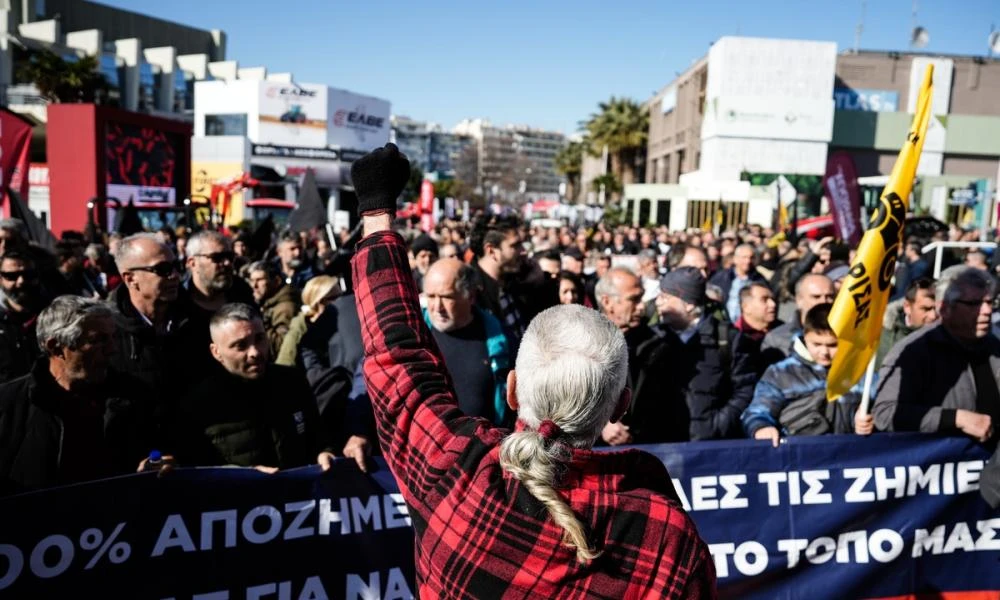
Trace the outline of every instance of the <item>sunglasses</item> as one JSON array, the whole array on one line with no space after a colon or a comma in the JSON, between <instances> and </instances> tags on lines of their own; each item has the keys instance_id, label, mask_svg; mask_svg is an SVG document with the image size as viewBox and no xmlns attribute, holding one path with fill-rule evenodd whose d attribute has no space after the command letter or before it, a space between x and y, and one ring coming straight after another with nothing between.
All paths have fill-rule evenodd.
<instances>
[{"instance_id":1,"label":"sunglasses","mask_svg":"<svg viewBox=\"0 0 1000 600\"><path fill-rule=\"evenodd\" d=\"M141 271L153 273L162 278L168 277L171 275L179 272L179 267L177 263L173 261L164 261L151 266L135 267L129 269L130 272Z\"/></svg>"},{"instance_id":2,"label":"sunglasses","mask_svg":"<svg viewBox=\"0 0 1000 600\"><path fill-rule=\"evenodd\" d=\"M9 282L16 282L18 279L23 277L27 281L31 281L37 279L37 272L32 269L24 269L26 270L14 271L6 271L0 272L0 278Z\"/></svg>"},{"instance_id":3,"label":"sunglasses","mask_svg":"<svg viewBox=\"0 0 1000 600\"><path fill-rule=\"evenodd\" d=\"M216 264L221 264L225 262L233 262L235 258L235 253L231 251L221 251L207 254L197 254L193 256L207 258Z\"/></svg>"}]
</instances>

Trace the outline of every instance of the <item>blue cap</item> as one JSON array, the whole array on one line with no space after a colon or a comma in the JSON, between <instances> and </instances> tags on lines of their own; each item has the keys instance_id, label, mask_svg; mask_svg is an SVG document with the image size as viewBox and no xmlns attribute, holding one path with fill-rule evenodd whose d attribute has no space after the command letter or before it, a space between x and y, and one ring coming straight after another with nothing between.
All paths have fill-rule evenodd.
<instances>
[{"instance_id":1,"label":"blue cap","mask_svg":"<svg viewBox=\"0 0 1000 600\"><path fill-rule=\"evenodd\" d=\"M150 452L148 459L150 461L162 461L162 453L158 450L155 449Z\"/></svg>"}]
</instances>

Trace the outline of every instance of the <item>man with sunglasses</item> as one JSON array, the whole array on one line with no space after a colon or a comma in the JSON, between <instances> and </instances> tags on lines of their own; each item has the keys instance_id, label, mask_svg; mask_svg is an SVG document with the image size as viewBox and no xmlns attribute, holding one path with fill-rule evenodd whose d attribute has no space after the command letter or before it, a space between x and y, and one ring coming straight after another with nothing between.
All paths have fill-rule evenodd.
<instances>
[{"instance_id":1,"label":"man with sunglasses","mask_svg":"<svg viewBox=\"0 0 1000 600\"><path fill-rule=\"evenodd\" d=\"M1000 391L996 375L1000 370L1000 340L991 333L992 305L996 295L996 283L988 273L968 267L955 277L944 293L940 306L940 324L925 327L907 337L890 351L882 364L873 412L879 430L961 433L990 446L996 446L995 424L1000 420Z\"/></svg>"},{"instance_id":2,"label":"man with sunglasses","mask_svg":"<svg viewBox=\"0 0 1000 600\"><path fill-rule=\"evenodd\" d=\"M35 337L35 325L37 317L47 303L32 259L26 255L11 250L0 257L0 383L8 381L28 373L35 360L40 356L40 350Z\"/></svg>"},{"instance_id":3,"label":"man with sunglasses","mask_svg":"<svg viewBox=\"0 0 1000 600\"><path fill-rule=\"evenodd\" d=\"M159 393L164 401L174 398L191 380L189 372L192 356L201 349L190 325L188 316L178 299L181 283L179 267L172 250L154 234L140 233L123 239L114 258L124 280L112 294L109 300L120 314L122 324L118 332L118 350L112 365L119 371L133 374Z\"/></svg>"},{"instance_id":4,"label":"man with sunglasses","mask_svg":"<svg viewBox=\"0 0 1000 600\"><path fill-rule=\"evenodd\" d=\"M185 265L187 271L181 286L180 302L188 319L191 333L198 338L197 354L190 357L190 374L193 379L199 380L217 366L208 349L211 342L209 324L213 314L226 303L236 303L255 304L251 287L242 279L235 276L235 254L228 239L219 232L204 230L196 233L187 240Z\"/></svg>"},{"instance_id":5,"label":"man with sunglasses","mask_svg":"<svg viewBox=\"0 0 1000 600\"><path fill-rule=\"evenodd\" d=\"M187 241L187 257L185 261L187 276L183 284L186 299L190 301L191 307L198 309L206 315L205 321L206 325L213 314L225 304L234 302L253 304L253 295L248 283L235 276L234 264L236 256L231 247L229 240L219 232L207 230L194 233Z\"/></svg>"}]
</instances>

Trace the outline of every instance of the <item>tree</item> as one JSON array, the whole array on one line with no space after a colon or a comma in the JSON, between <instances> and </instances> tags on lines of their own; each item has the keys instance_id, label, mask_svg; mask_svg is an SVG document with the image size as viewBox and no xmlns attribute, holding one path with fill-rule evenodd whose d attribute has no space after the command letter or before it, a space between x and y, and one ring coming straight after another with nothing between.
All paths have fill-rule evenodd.
<instances>
[{"instance_id":1,"label":"tree","mask_svg":"<svg viewBox=\"0 0 1000 600\"><path fill-rule=\"evenodd\" d=\"M410 176L402 194L403 200L411 202L419 200L421 188L424 177L423 171L418 167L411 163Z\"/></svg>"},{"instance_id":2,"label":"tree","mask_svg":"<svg viewBox=\"0 0 1000 600\"><path fill-rule=\"evenodd\" d=\"M619 194L623 191L623 187L616 177L613 173L609 173L594 178L591 182L591 190L599 193L603 185L606 196L611 196Z\"/></svg>"},{"instance_id":3,"label":"tree","mask_svg":"<svg viewBox=\"0 0 1000 600\"><path fill-rule=\"evenodd\" d=\"M587 145L589 145L589 141L585 139L584 141L572 141L562 148L555 158L555 164L558 171L566 176L567 180L567 184L566 199L571 202L575 202L579 189L579 184L582 168L583 154Z\"/></svg>"},{"instance_id":4,"label":"tree","mask_svg":"<svg viewBox=\"0 0 1000 600\"><path fill-rule=\"evenodd\" d=\"M609 101L599 103L599 112L592 114L589 119L581 124L587 133L590 140L589 152L597 157L606 146L610 155L612 172L622 184L634 183L636 179L636 161L640 151L646 144L648 138L649 118L648 109L631 99L612 96Z\"/></svg>"},{"instance_id":5,"label":"tree","mask_svg":"<svg viewBox=\"0 0 1000 600\"><path fill-rule=\"evenodd\" d=\"M67 60L47 49L29 51L28 59L18 67L17 76L19 80L33 83L38 89L41 96L53 103L82 103L93 102L98 103L106 100L111 89L109 83L98 70L98 62L96 56L85 56L75 61Z\"/></svg>"}]
</instances>

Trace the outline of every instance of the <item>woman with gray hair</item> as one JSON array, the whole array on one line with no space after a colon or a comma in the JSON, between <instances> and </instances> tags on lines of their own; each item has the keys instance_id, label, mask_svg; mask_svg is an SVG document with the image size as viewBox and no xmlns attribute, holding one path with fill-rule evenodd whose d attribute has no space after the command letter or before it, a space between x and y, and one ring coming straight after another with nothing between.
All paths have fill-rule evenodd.
<instances>
[{"instance_id":1,"label":"woman with gray hair","mask_svg":"<svg viewBox=\"0 0 1000 600\"><path fill-rule=\"evenodd\" d=\"M540 313L528 326L514 370L508 377L508 404L520 415L515 433L495 427L487 420L462 415L440 352L424 322L403 239L391 229L391 211L409 173L409 164L392 143L355 162L352 171L366 233L352 261L358 311L361 317L365 351L364 372L385 457L409 509L415 533L416 573L421 598L499 597L710 598L715 596L714 565L707 548L679 503L666 469L656 457L638 450L594 453L590 449L605 424L621 415L631 396L625 387L627 352L623 334L600 314L578 306L557 306Z\"/></svg>"}]
</instances>

